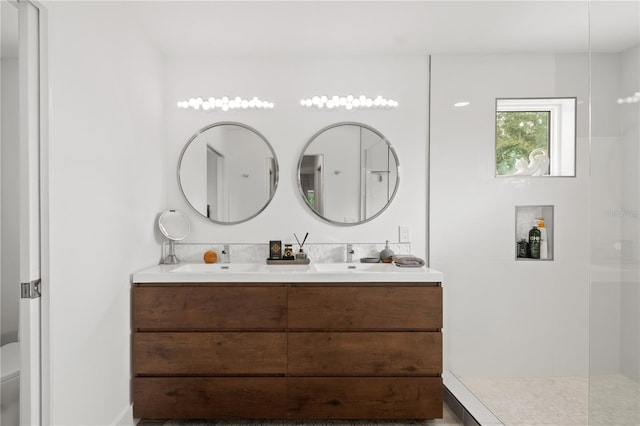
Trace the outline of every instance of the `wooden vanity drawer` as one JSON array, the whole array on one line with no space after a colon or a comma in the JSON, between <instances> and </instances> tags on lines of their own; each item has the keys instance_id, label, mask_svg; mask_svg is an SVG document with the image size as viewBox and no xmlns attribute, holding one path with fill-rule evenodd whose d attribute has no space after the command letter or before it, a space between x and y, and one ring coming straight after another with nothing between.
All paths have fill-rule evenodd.
<instances>
[{"instance_id":1,"label":"wooden vanity drawer","mask_svg":"<svg viewBox=\"0 0 640 426\"><path fill-rule=\"evenodd\" d=\"M134 329L153 330L253 330L284 329L287 325L287 290L285 286L195 286L186 284L177 286L135 286L133 290L133 325Z\"/></svg>"},{"instance_id":2,"label":"wooden vanity drawer","mask_svg":"<svg viewBox=\"0 0 640 426\"><path fill-rule=\"evenodd\" d=\"M285 375L287 368L287 338L285 332L176 332L144 332L133 334L134 375L214 375L218 376L231 375Z\"/></svg>"},{"instance_id":3,"label":"wooden vanity drawer","mask_svg":"<svg viewBox=\"0 0 640 426\"><path fill-rule=\"evenodd\" d=\"M363 329L392 330L437 330L442 328L442 288L438 286L399 286L395 285L379 286L300 286L289 287L289 302L288 313L290 329L312 329L335 330Z\"/></svg>"},{"instance_id":4,"label":"wooden vanity drawer","mask_svg":"<svg viewBox=\"0 0 640 426\"><path fill-rule=\"evenodd\" d=\"M289 332L288 344L289 375L302 376L439 376L442 370L442 334L438 332Z\"/></svg>"},{"instance_id":5,"label":"wooden vanity drawer","mask_svg":"<svg viewBox=\"0 0 640 426\"><path fill-rule=\"evenodd\" d=\"M363 378L352 378L319 377L315 378L289 378L289 415L291 419L421 419L442 418L443 411L442 400L442 380L438 377Z\"/></svg>"},{"instance_id":6,"label":"wooden vanity drawer","mask_svg":"<svg viewBox=\"0 0 640 426\"><path fill-rule=\"evenodd\" d=\"M133 418L162 419L213 419L246 418L258 419L269 418L287 418L287 386L285 377L215 378L192 377L154 378L134 378L134 403Z\"/></svg>"}]
</instances>

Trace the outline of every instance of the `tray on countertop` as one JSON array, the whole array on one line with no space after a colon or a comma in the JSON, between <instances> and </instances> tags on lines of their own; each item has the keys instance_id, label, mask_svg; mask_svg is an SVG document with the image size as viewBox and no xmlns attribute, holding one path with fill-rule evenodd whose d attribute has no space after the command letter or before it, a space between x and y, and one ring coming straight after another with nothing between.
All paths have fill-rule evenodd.
<instances>
[{"instance_id":1,"label":"tray on countertop","mask_svg":"<svg viewBox=\"0 0 640 426\"><path fill-rule=\"evenodd\" d=\"M308 258L304 259L267 259L266 261L267 265L306 265L310 264L310 260L311 259Z\"/></svg>"}]
</instances>

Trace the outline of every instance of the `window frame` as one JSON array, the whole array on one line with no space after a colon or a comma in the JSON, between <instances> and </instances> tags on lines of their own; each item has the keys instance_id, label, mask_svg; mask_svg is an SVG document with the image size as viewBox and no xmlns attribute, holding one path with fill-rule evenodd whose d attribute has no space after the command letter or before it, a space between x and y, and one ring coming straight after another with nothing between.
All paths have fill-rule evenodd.
<instances>
[{"instance_id":1,"label":"window frame","mask_svg":"<svg viewBox=\"0 0 640 426\"><path fill-rule=\"evenodd\" d=\"M494 162L496 158L497 134L497 112L549 112L549 148L550 168L549 173L539 177L575 177L576 173L577 109L577 97L551 97L547 98L496 98L495 111ZM495 177L511 177L514 175L499 175L495 164Z\"/></svg>"}]
</instances>

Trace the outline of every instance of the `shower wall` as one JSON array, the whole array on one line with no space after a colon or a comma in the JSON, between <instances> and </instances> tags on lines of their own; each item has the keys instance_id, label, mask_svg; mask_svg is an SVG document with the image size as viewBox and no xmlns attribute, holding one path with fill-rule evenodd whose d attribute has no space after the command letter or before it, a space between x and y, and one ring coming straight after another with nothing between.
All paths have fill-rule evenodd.
<instances>
[{"instance_id":1,"label":"shower wall","mask_svg":"<svg viewBox=\"0 0 640 426\"><path fill-rule=\"evenodd\" d=\"M640 291L639 268L638 263L640 259L639 225L640 209L639 197L640 193L640 103L621 104L621 118L620 125L621 129L622 171L621 189L622 195L622 209L626 214L622 216L621 231L622 235L621 248L621 330L621 373L637 381L640 380ZM623 52L620 56L621 68L619 98L629 96L640 91L640 44Z\"/></svg>"},{"instance_id":2,"label":"shower wall","mask_svg":"<svg viewBox=\"0 0 640 426\"><path fill-rule=\"evenodd\" d=\"M524 54L495 55L433 55L431 69L430 254L431 266L444 272L445 323L443 330L445 341L445 367L458 377L486 377L576 375L588 375L588 325L589 287L588 264L589 153L588 136L588 54ZM495 99L500 98L577 97L577 177L548 178L495 177ZM515 261L515 207L524 205L554 205L554 261ZM470 101L467 107L455 108L454 102Z\"/></svg>"},{"instance_id":3,"label":"shower wall","mask_svg":"<svg viewBox=\"0 0 640 426\"><path fill-rule=\"evenodd\" d=\"M591 326L590 374L620 373L635 380L639 378L640 321L638 283L639 235L638 221L640 217L639 199L640 175L638 168L640 158L638 124L638 103L618 103L618 99L626 99L639 90L640 68L640 48L636 46L619 53L592 55L592 76L591 211L592 220L591 233Z\"/></svg>"}]
</instances>

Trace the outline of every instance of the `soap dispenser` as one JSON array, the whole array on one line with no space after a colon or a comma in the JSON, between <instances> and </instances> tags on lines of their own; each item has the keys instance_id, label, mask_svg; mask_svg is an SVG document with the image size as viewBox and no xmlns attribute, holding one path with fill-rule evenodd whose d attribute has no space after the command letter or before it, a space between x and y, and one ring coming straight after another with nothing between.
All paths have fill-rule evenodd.
<instances>
[{"instance_id":1,"label":"soap dispenser","mask_svg":"<svg viewBox=\"0 0 640 426\"><path fill-rule=\"evenodd\" d=\"M391 263L393 259L394 252L389 248L389 242L387 239L385 243L385 247L380 253L380 258L381 262L386 263Z\"/></svg>"}]
</instances>

